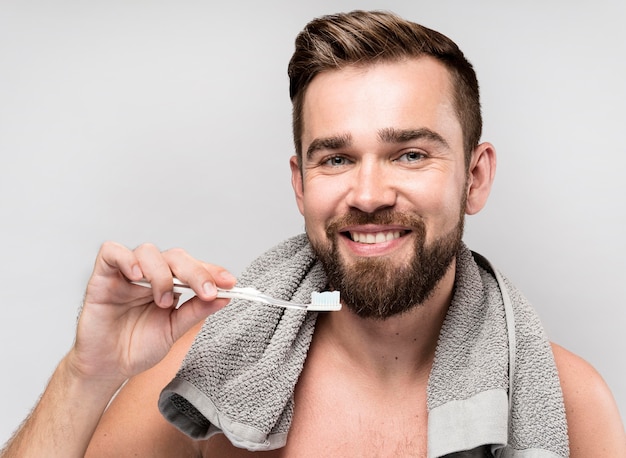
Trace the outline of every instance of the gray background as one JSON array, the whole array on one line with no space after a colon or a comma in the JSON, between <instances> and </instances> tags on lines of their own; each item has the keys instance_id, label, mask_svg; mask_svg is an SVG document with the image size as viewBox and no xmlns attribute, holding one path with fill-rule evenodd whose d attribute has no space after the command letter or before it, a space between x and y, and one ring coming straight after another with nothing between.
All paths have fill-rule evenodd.
<instances>
[{"instance_id":1,"label":"gray background","mask_svg":"<svg viewBox=\"0 0 626 458\"><path fill-rule=\"evenodd\" d=\"M2 0L0 4L0 284L2 315L0 322L0 392L3 398L0 420L0 442L4 442L34 404L56 364L72 344L76 314L99 244L110 238L132 247L149 240L164 249L180 245L198 258L224 265L236 274L258 253L304 228L290 189L288 159L292 153L286 67L297 31L313 16L357 8L389 9L441 31L456 40L477 69L483 92L484 139L496 144L500 165L490 201L484 212L469 218L466 241L493 261L526 293L538 310L552 339L586 358L602 373L616 396L623 416L626 411L626 391L623 363L626 285L626 193L624 136L626 97L626 8L621 1L557 2L440 2L410 1L220 2L218 7L202 1L62 1Z\"/></svg>"}]
</instances>

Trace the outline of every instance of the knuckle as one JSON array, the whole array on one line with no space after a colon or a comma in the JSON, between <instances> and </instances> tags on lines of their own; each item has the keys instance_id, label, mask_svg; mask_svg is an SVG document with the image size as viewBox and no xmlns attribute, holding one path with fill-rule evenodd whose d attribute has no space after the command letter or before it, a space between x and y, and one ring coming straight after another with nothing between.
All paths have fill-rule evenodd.
<instances>
[{"instance_id":1,"label":"knuckle","mask_svg":"<svg viewBox=\"0 0 626 458\"><path fill-rule=\"evenodd\" d=\"M179 247L175 247L168 250L167 249L167 254L171 255L172 256L178 256L176 257L183 256L187 256L187 252L183 249Z\"/></svg>"},{"instance_id":2,"label":"knuckle","mask_svg":"<svg viewBox=\"0 0 626 458\"><path fill-rule=\"evenodd\" d=\"M120 244L117 243L113 241L108 240L104 242L103 242L100 247L100 252L107 252L118 249L120 248Z\"/></svg>"},{"instance_id":3,"label":"knuckle","mask_svg":"<svg viewBox=\"0 0 626 458\"><path fill-rule=\"evenodd\" d=\"M148 242L140 244L136 247L134 251L139 252L150 252L159 251L155 244Z\"/></svg>"},{"instance_id":4,"label":"knuckle","mask_svg":"<svg viewBox=\"0 0 626 458\"><path fill-rule=\"evenodd\" d=\"M187 263L188 261L193 259L184 249L180 248L173 248L163 252L163 256L166 261L170 264L176 266Z\"/></svg>"}]
</instances>

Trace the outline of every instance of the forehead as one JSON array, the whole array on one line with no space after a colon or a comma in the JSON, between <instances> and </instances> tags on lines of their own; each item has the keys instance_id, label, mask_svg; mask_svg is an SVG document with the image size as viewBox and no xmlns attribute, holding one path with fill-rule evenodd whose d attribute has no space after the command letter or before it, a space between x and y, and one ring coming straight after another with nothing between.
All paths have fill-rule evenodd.
<instances>
[{"instance_id":1,"label":"forehead","mask_svg":"<svg viewBox=\"0 0 626 458\"><path fill-rule=\"evenodd\" d=\"M303 119L302 145L304 151L315 138L348 134L353 137L366 136L385 129L429 129L438 133L454 148L462 148L462 130L453 104L453 88L449 71L436 59L426 56L396 61L352 66L320 73L312 80L305 94L302 113Z\"/></svg>"}]
</instances>

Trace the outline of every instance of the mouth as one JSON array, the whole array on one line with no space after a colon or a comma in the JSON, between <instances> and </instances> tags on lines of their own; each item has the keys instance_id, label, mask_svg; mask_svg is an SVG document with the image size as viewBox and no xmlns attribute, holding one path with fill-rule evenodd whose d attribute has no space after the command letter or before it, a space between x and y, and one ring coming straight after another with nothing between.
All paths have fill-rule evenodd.
<instances>
[{"instance_id":1,"label":"mouth","mask_svg":"<svg viewBox=\"0 0 626 458\"><path fill-rule=\"evenodd\" d=\"M410 232L409 230L394 230L380 231L366 232L350 230L351 231L342 232L342 235L357 243L368 244L375 244L389 242L398 239L403 236L404 236Z\"/></svg>"}]
</instances>

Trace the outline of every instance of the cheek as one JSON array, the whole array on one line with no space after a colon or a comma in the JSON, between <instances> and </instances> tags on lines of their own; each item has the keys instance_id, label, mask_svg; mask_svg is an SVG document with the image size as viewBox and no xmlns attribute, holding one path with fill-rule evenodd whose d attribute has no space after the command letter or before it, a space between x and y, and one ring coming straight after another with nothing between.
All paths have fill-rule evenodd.
<instances>
[{"instance_id":1,"label":"cheek","mask_svg":"<svg viewBox=\"0 0 626 458\"><path fill-rule=\"evenodd\" d=\"M323 224L331 218L337 215L340 209L342 198L342 189L337 180L326 180L316 177L316 179L305 180L303 198L303 212L308 229L313 229L310 223L316 223Z\"/></svg>"},{"instance_id":2,"label":"cheek","mask_svg":"<svg viewBox=\"0 0 626 458\"><path fill-rule=\"evenodd\" d=\"M304 183L303 205L304 215L307 222L319 221L328 218L334 203L333 198L335 194L333 186L329 183L325 185L319 180L309 180Z\"/></svg>"},{"instance_id":3,"label":"cheek","mask_svg":"<svg viewBox=\"0 0 626 458\"><path fill-rule=\"evenodd\" d=\"M303 187L305 194L307 194L315 200L319 195L319 199L330 200L337 196L342 196L350 185L352 174L348 173L322 173L317 170L313 170L308 173L305 172Z\"/></svg>"},{"instance_id":4,"label":"cheek","mask_svg":"<svg viewBox=\"0 0 626 458\"><path fill-rule=\"evenodd\" d=\"M446 176L440 176L435 179L421 181L417 184L414 182L411 188L409 200L410 199L412 208L425 220L429 240L450 232L457 226L461 213L462 198L464 191L464 184L458 178L451 174Z\"/></svg>"}]
</instances>

